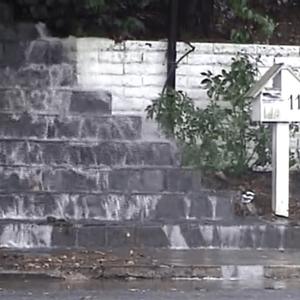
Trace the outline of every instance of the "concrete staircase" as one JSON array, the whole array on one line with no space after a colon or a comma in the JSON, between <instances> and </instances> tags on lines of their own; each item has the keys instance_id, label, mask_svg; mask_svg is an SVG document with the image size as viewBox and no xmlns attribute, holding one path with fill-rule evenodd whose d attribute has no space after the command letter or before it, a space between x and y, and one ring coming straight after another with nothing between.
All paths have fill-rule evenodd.
<instances>
[{"instance_id":1,"label":"concrete staircase","mask_svg":"<svg viewBox=\"0 0 300 300\"><path fill-rule=\"evenodd\" d=\"M0 247L21 248L90 248L145 247L180 249L199 248L225 248L229 249L254 248L294 249L300 247L300 227L287 224L262 221L254 218L239 218L235 216L233 205L237 192L208 190L199 171L180 167L180 156L172 144L166 141L142 139L142 119L138 116L112 115L110 93L102 90L85 90L75 86L73 65L64 61L60 44L39 41L27 54L24 65L12 68L0 67Z\"/></svg>"}]
</instances>

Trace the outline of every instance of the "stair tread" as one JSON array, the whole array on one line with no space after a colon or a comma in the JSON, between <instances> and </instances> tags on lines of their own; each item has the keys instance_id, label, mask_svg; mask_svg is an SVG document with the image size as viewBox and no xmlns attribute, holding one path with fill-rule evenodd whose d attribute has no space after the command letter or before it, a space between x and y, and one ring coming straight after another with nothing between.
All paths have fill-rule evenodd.
<instances>
[{"instance_id":1,"label":"stair tread","mask_svg":"<svg viewBox=\"0 0 300 300\"><path fill-rule=\"evenodd\" d=\"M12 218L0 219L0 224L22 224L53 225L59 224L78 225L88 226L113 227L120 227L124 226L133 227L145 227L168 226L192 226L197 225L202 226L233 227L240 228L244 227L265 225L273 227L300 228L300 224L294 224L277 222L273 222L255 216L251 217L244 218L236 217L230 220L198 220L192 219L151 221L138 222L129 220L120 220L122 221L112 220L109 221L105 220L73 220L66 218L57 218L49 216L48 219L14 219Z\"/></svg>"}]
</instances>

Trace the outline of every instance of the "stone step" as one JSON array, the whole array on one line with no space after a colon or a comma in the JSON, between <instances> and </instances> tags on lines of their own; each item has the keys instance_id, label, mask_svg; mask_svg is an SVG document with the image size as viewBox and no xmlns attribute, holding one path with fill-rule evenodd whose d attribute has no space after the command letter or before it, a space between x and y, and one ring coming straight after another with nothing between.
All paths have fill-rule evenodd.
<instances>
[{"instance_id":1,"label":"stone step","mask_svg":"<svg viewBox=\"0 0 300 300\"><path fill-rule=\"evenodd\" d=\"M55 141L88 141L95 142L101 140L121 139L132 140L141 138L142 124L141 117L137 116L116 115L112 116L93 116L89 115L57 116L35 115L26 113L20 114L16 114L0 113L0 139L25 139Z\"/></svg>"},{"instance_id":2,"label":"stone step","mask_svg":"<svg viewBox=\"0 0 300 300\"><path fill-rule=\"evenodd\" d=\"M89 89L89 90L78 87L66 87L54 86L49 83L32 86L28 83L21 84L20 85L16 78L16 85L10 88L8 83L2 87L0 86L0 106L1 112L20 113L26 112L29 113L50 114L59 115L102 115L110 115L112 111L112 98L111 93L102 89ZM0 80L1 78L1 67L0 69ZM30 81L30 76L27 80Z\"/></svg>"},{"instance_id":3,"label":"stone step","mask_svg":"<svg viewBox=\"0 0 300 300\"><path fill-rule=\"evenodd\" d=\"M90 194L76 193L71 194L55 193L4 193L0 194L0 219L29 220L46 220L50 217L72 221L134 221L138 222L155 221L166 221L185 220L210 220L233 219L233 206L232 204L235 193L222 191L218 192L210 191L202 191L200 192L187 194L183 193L99 193Z\"/></svg>"},{"instance_id":4,"label":"stone step","mask_svg":"<svg viewBox=\"0 0 300 300\"><path fill-rule=\"evenodd\" d=\"M211 224L187 221L180 223L169 224L159 223L143 223L125 222L111 223L107 222L93 223L71 223L57 220L52 222L33 222L6 220L0 222L0 247L19 248L77 248L100 249L112 249L117 247L142 248L146 247L153 248L182 249L213 249L277 249L281 251L285 249L300 249L300 226L292 226L285 224L270 223L259 221L230 223L229 224L216 222Z\"/></svg>"},{"instance_id":5,"label":"stone step","mask_svg":"<svg viewBox=\"0 0 300 300\"><path fill-rule=\"evenodd\" d=\"M0 35L2 44L1 45L2 50L0 60L0 66L15 66L19 67L34 63L35 64L49 65L65 63L71 61L68 57L64 44L60 39L50 38L46 40L38 39L38 33L34 25L29 23L20 23L13 27L5 27L1 26L1 31Z\"/></svg>"},{"instance_id":6,"label":"stone step","mask_svg":"<svg viewBox=\"0 0 300 300\"><path fill-rule=\"evenodd\" d=\"M67 167L54 167L44 166L42 167L29 165L27 166L0 166L0 191L5 192L40 192L38 191L67 193L80 192L90 193L93 192L120 192L124 193L131 192L137 192L152 193L168 191L171 192L189 192L201 190L201 178L198 171L187 169L163 167L158 168L156 167L118 168L97 167L93 168Z\"/></svg>"},{"instance_id":7,"label":"stone step","mask_svg":"<svg viewBox=\"0 0 300 300\"><path fill-rule=\"evenodd\" d=\"M61 115L62 113L66 114L69 110L70 99L71 93L70 89L65 88L52 88L48 87L42 88L37 88L24 86L24 87L19 86L15 87L0 87L0 108L1 112L14 113L34 113L50 115Z\"/></svg>"},{"instance_id":8,"label":"stone step","mask_svg":"<svg viewBox=\"0 0 300 300\"><path fill-rule=\"evenodd\" d=\"M72 86L76 84L76 78L75 65L68 63L63 63L59 64L48 65L42 64L30 64L19 66L16 68L8 66L0 66L0 87L5 88L23 88L44 89L61 87Z\"/></svg>"},{"instance_id":9,"label":"stone step","mask_svg":"<svg viewBox=\"0 0 300 300\"><path fill-rule=\"evenodd\" d=\"M47 65L60 64L66 62L70 62L69 56L66 52L65 46L62 40L57 38L50 38L46 39L40 39L32 40L27 48L26 53L26 63L43 64ZM74 44L68 45L71 46L76 47L75 41Z\"/></svg>"},{"instance_id":10,"label":"stone step","mask_svg":"<svg viewBox=\"0 0 300 300\"><path fill-rule=\"evenodd\" d=\"M0 165L4 165L11 166L15 165L42 166L54 166L79 167L77 166L86 167L115 166L130 166L134 165L141 166L145 165L168 166L173 166L179 164L178 154L170 143L166 142L128 141L122 141L76 142L51 141L9 140L2 140L0 142Z\"/></svg>"}]
</instances>

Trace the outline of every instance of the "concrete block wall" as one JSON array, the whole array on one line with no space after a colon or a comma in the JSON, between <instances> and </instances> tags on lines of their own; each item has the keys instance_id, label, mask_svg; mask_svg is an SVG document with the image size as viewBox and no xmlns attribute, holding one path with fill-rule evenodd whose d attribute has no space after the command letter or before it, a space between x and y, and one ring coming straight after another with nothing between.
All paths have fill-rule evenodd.
<instances>
[{"instance_id":1,"label":"concrete block wall","mask_svg":"<svg viewBox=\"0 0 300 300\"><path fill-rule=\"evenodd\" d=\"M167 45L166 41L126 41L118 43L108 39L90 38L81 38L76 40L76 51L77 77L79 85L90 87L99 87L110 90L113 96L113 113L143 113L145 108L162 90L165 81L167 64L166 53ZM234 56L241 51L248 53L254 57L261 56L261 63L260 68L262 73L275 62L283 62L300 73L300 46L259 45L243 45L212 43L193 43L195 51L183 59L177 69L177 88L187 92L201 107L207 103L206 91L201 88L202 72L210 70L214 73L218 73L224 68L228 68ZM181 41L178 45L178 59L191 48Z\"/></svg>"}]
</instances>

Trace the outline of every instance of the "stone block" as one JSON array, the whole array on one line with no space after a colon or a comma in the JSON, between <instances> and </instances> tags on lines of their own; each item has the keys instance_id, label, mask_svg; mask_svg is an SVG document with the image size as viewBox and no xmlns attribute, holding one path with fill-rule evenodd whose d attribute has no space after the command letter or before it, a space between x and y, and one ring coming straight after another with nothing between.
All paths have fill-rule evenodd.
<instances>
[{"instance_id":1,"label":"stone block","mask_svg":"<svg viewBox=\"0 0 300 300\"><path fill-rule=\"evenodd\" d=\"M193 219L194 218L198 219L201 218L211 220L215 220L213 221L224 219L229 220L234 217L233 206L233 200L232 202L233 197L232 193L224 191L219 193L210 191L200 191L196 193L189 193L186 195L184 200L186 204L188 217Z\"/></svg>"},{"instance_id":2,"label":"stone block","mask_svg":"<svg viewBox=\"0 0 300 300\"><path fill-rule=\"evenodd\" d=\"M154 225L142 226L137 226L136 229L136 243L137 247L141 247L141 248L145 247L158 248L165 248L169 247L169 241L166 236L160 225L158 225L152 224Z\"/></svg>"},{"instance_id":3,"label":"stone block","mask_svg":"<svg viewBox=\"0 0 300 300\"><path fill-rule=\"evenodd\" d=\"M99 210L103 195L90 195L70 194L46 192L38 192L40 193L26 191L22 192L16 189L11 192L7 191L0 194L0 218L19 219L41 220L48 221L50 216L54 220L67 220L74 221L90 219L89 220L100 218L104 212Z\"/></svg>"},{"instance_id":4,"label":"stone block","mask_svg":"<svg viewBox=\"0 0 300 300\"><path fill-rule=\"evenodd\" d=\"M70 150L67 143L60 142L56 142L38 141L40 142L26 141L0 140L0 159L1 163L6 164L17 164L21 165L26 164L33 164L60 165L66 165L70 163Z\"/></svg>"},{"instance_id":5,"label":"stone block","mask_svg":"<svg viewBox=\"0 0 300 300\"><path fill-rule=\"evenodd\" d=\"M179 194L166 194L162 196L162 197L158 202L156 206L154 219L156 220L160 220L165 222L168 220L175 220L186 219L188 211L184 201L184 196Z\"/></svg>"},{"instance_id":6,"label":"stone block","mask_svg":"<svg viewBox=\"0 0 300 300\"><path fill-rule=\"evenodd\" d=\"M201 185L201 175L200 171L199 171L191 169L171 168L173 169L167 170L166 178L167 184L167 189L170 191L176 191L187 192L198 191L202 188Z\"/></svg>"},{"instance_id":7,"label":"stone block","mask_svg":"<svg viewBox=\"0 0 300 300\"><path fill-rule=\"evenodd\" d=\"M106 228L106 247L111 248L126 247L134 247L136 244L136 239L135 228L132 226L123 225L119 224L121 225L112 226L108 225Z\"/></svg>"},{"instance_id":8,"label":"stone block","mask_svg":"<svg viewBox=\"0 0 300 300\"><path fill-rule=\"evenodd\" d=\"M3 219L7 218L9 219L13 219L17 217L18 214L23 220L25 215L21 209L19 215L18 213L18 207L19 207L24 203L23 196L19 197L14 194L10 192L6 193L0 194L0 204L1 202L0 211L0 218ZM20 203L20 206L17 205Z\"/></svg>"},{"instance_id":9,"label":"stone block","mask_svg":"<svg viewBox=\"0 0 300 300\"><path fill-rule=\"evenodd\" d=\"M68 248L72 247L73 248L77 246L77 235L76 228L74 228L74 225L66 223L62 223L61 225L55 224L54 224L52 232L51 245L52 247L59 248Z\"/></svg>"},{"instance_id":10,"label":"stone block","mask_svg":"<svg viewBox=\"0 0 300 300\"><path fill-rule=\"evenodd\" d=\"M79 113L96 114L100 115L105 114L111 114L111 93L102 90L94 91L74 90L71 97L70 112L73 113Z\"/></svg>"},{"instance_id":11,"label":"stone block","mask_svg":"<svg viewBox=\"0 0 300 300\"><path fill-rule=\"evenodd\" d=\"M37 39L39 40L33 40L30 44L26 52L27 52L27 63L42 64L52 65L55 64L61 64L63 61L63 46L61 41L57 39L45 40Z\"/></svg>"},{"instance_id":12,"label":"stone block","mask_svg":"<svg viewBox=\"0 0 300 300\"><path fill-rule=\"evenodd\" d=\"M10 191L38 191L42 189L42 182L41 171L36 169L22 168L0 167L0 190L5 192Z\"/></svg>"},{"instance_id":13,"label":"stone block","mask_svg":"<svg viewBox=\"0 0 300 300\"><path fill-rule=\"evenodd\" d=\"M52 39L49 44L49 58L48 63L51 64L60 64L63 62L64 58L64 54L63 43L58 39Z\"/></svg>"},{"instance_id":14,"label":"stone block","mask_svg":"<svg viewBox=\"0 0 300 300\"><path fill-rule=\"evenodd\" d=\"M166 73L166 66L162 64L150 64L142 63L144 64L138 63L132 63L130 64L125 64L124 68L125 70L125 75L165 75Z\"/></svg>"},{"instance_id":15,"label":"stone block","mask_svg":"<svg viewBox=\"0 0 300 300\"><path fill-rule=\"evenodd\" d=\"M112 190L130 191L153 192L161 192L164 188L164 180L163 173L159 170L142 170L114 169L109 174L109 185Z\"/></svg>"},{"instance_id":16,"label":"stone block","mask_svg":"<svg viewBox=\"0 0 300 300\"><path fill-rule=\"evenodd\" d=\"M98 184L98 173L94 170L90 170L86 171L70 169L57 169L49 171L43 171L43 186L45 190L50 191L64 192L85 191L100 191L103 187L103 183Z\"/></svg>"},{"instance_id":17,"label":"stone block","mask_svg":"<svg viewBox=\"0 0 300 300\"><path fill-rule=\"evenodd\" d=\"M25 142L8 141L0 140L0 160L1 164L10 165L20 165L25 164L29 162L28 148L28 144Z\"/></svg>"},{"instance_id":18,"label":"stone block","mask_svg":"<svg viewBox=\"0 0 300 300\"><path fill-rule=\"evenodd\" d=\"M78 247L82 248L95 249L104 248L106 245L106 230L105 226L101 226L99 225L97 226L84 226L80 227L77 229L77 233Z\"/></svg>"},{"instance_id":19,"label":"stone block","mask_svg":"<svg viewBox=\"0 0 300 300\"><path fill-rule=\"evenodd\" d=\"M253 44L251 45L233 44L215 43L217 44L213 44L213 53L216 54L226 54L231 55L229 56L235 55L240 52L244 52L248 54L257 54L257 45Z\"/></svg>"},{"instance_id":20,"label":"stone block","mask_svg":"<svg viewBox=\"0 0 300 300\"><path fill-rule=\"evenodd\" d=\"M105 118L105 122L101 122L102 120L90 118L84 118L82 121L82 125L80 134L80 138L85 139L96 139L98 134L98 129L99 127L101 131L100 136L102 136L98 138L102 139L106 139L107 136L110 136L110 132L109 119Z\"/></svg>"},{"instance_id":21,"label":"stone block","mask_svg":"<svg viewBox=\"0 0 300 300\"><path fill-rule=\"evenodd\" d=\"M81 145L74 145L69 147L70 163L73 165L75 165L96 166L97 164L96 152L94 147L93 146Z\"/></svg>"},{"instance_id":22,"label":"stone block","mask_svg":"<svg viewBox=\"0 0 300 300\"><path fill-rule=\"evenodd\" d=\"M99 51L96 53L98 60L98 62L103 63L123 63L124 57L124 52L118 51L107 51L103 50L105 51Z\"/></svg>"},{"instance_id":23,"label":"stone block","mask_svg":"<svg viewBox=\"0 0 300 300\"><path fill-rule=\"evenodd\" d=\"M153 86L160 87L162 88L164 84L165 80L163 76L157 75L147 75L149 76L144 75L143 77L142 75L143 85L146 86Z\"/></svg>"},{"instance_id":24,"label":"stone block","mask_svg":"<svg viewBox=\"0 0 300 300\"><path fill-rule=\"evenodd\" d=\"M37 164L60 165L70 164L74 166L78 165L93 166L93 167L101 165L112 166L141 166L148 165L157 166L158 162L147 156L148 152L142 152L147 148L143 146L141 152L138 151L134 152L131 147L136 148L136 145L131 145L127 143L119 142L114 142L104 141L100 143L88 145L87 141L79 143L77 141L73 143L65 139L60 141L41 140L37 141L0 141L0 150L3 154L2 161L11 161L15 164L15 159L21 159L17 161L22 164ZM166 187L165 180L165 172L153 172L149 168L147 172L137 170L139 179L136 181L135 170L125 169L125 175L124 180L126 180L126 176L131 175L127 179L126 185L131 186L135 186L134 181L145 187L156 186ZM48 138L53 138L55 133L53 129L48 130ZM128 160L128 156L133 156L133 152L140 156L132 160ZM160 183L154 183L157 181L150 182L153 177ZM115 169L117 173L112 176L117 176L119 170ZM11 148L13 153L8 153ZM19 154L22 150L23 154Z\"/></svg>"},{"instance_id":25,"label":"stone block","mask_svg":"<svg viewBox=\"0 0 300 300\"><path fill-rule=\"evenodd\" d=\"M80 123L80 119L62 118L55 118L54 121L49 124L48 133L48 137L59 139L72 139L77 138L79 137Z\"/></svg>"},{"instance_id":26,"label":"stone block","mask_svg":"<svg viewBox=\"0 0 300 300\"><path fill-rule=\"evenodd\" d=\"M172 165L177 164L177 160L176 155L172 150L170 143L158 142L145 142L141 143L131 144L128 148L129 150L126 159L125 164L131 165L135 165L139 164L144 165Z\"/></svg>"},{"instance_id":27,"label":"stone block","mask_svg":"<svg viewBox=\"0 0 300 300\"><path fill-rule=\"evenodd\" d=\"M164 163L169 163L170 156L169 152L169 157L162 159L158 156L160 148L160 144L158 147L152 147L152 142L138 143L117 142L103 141L96 144L91 144L91 150L86 151L86 143L82 144L75 144L71 146L71 164L79 164L83 161L87 161L83 164L91 163L91 162L95 163L95 159L97 165L115 166L149 165L150 166L156 165L160 165ZM154 154L155 149L159 149L158 153ZM146 172L144 176L147 176ZM84 150L85 154L82 152ZM146 182L148 180L145 178ZM88 154L86 158L86 154Z\"/></svg>"},{"instance_id":28,"label":"stone block","mask_svg":"<svg viewBox=\"0 0 300 300\"><path fill-rule=\"evenodd\" d=\"M163 52L167 50L167 43L164 41L125 41L124 44L125 48L127 52L136 51L143 51L141 52L148 51L163 51Z\"/></svg>"},{"instance_id":29,"label":"stone block","mask_svg":"<svg viewBox=\"0 0 300 300\"><path fill-rule=\"evenodd\" d=\"M164 189L164 175L163 171L159 170L144 170L142 174L142 181L141 190L149 191L154 192L162 192Z\"/></svg>"},{"instance_id":30,"label":"stone block","mask_svg":"<svg viewBox=\"0 0 300 300\"><path fill-rule=\"evenodd\" d=\"M261 247L264 248L269 248L278 249L282 250L286 248L287 241L286 240L287 237L286 232L287 227L285 225L273 224L275 225L269 224L271 225L265 225L264 231L260 230L264 228L261 227L259 230L259 234L261 235Z\"/></svg>"},{"instance_id":31,"label":"stone block","mask_svg":"<svg viewBox=\"0 0 300 300\"><path fill-rule=\"evenodd\" d=\"M9 88L13 85L15 85L15 77L16 71L10 67L6 67L5 65L1 65L0 63L0 87L2 90L5 89ZM5 61L5 58L4 59Z\"/></svg>"},{"instance_id":32,"label":"stone block","mask_svg":"<svg viewBox=\"0 0 300 300\"><path fill-rule=\"evenodd\" d=\"M93 64L89 64L85 65L85 69L78 70L82 73L87 72L91 74L98 74L103 75L101 74L114 75L123 75L124 71L124 67L123 63L95 63Z\"/></svg>"},{"instance_id":33,"label":"stone block","mask_svg":"<svg viewBox=\"0 0 300 300\"><path fill-rule=\"evenodd\" d=\"M74 203L73 207L73 213L69 216L72 218L88 220L105 220L110 221L113 219L117 219L113 217L118 215L118 214L113 203L113 199L110 203L108 199L109 196L102 194L83 194L81 195L73 195L72 199L72 203Z\"/></svg>"},{"instance_id":34,"label":"stone block","mask_svg":"<svg viewBox=\"0 0 300 300\"><path fill-rule=\"evenodd\" d=\"M98 140L122 139L131 140L139 138L141 134L141 117L111 116L102 116L98 117L92 116L79 116L65 116L57 117L53 119L49 119L48 138L70 139L91 140L95 141ZM35 109L40 109L40 112L54 111L56 107L55 103L49 103L48 108L43 102L40 106L33 104ZM47 97L54 97L54 95L49 95L45 92L45 101L52 101ZM42 98L44 96L38 94L36 100ZM57 104L62 101L58 100Z\"/></svg>"},{"instance_id":35,"label":"stone block","mask_svg":"<svg viewBox=\"0 0 300 300\"><path fill-rule=\"evenodd\" d=\"M109 189L113 190L130 191L140 191L142 188L142 180L141 175L139 171L122 169L120 170L112 170L109 174Z\"/></svg>"},{"instance_id":36,"label":"stone block","mask_svg":"<svg viewBox=\"0 0 300 300\"><path fill-rule=\"evenodd\" d=\"M52 87L68 87L72 86L76 84L76 77L75 66L71 64L66 63L62 63L60 64L54 64L49 66L50 70L50 78L51 76L50 85Z\"/></svg>"},{"instance_id":37,"label":"stone block","mask_svg":"<svg viewBox=\"0 0 300 300\"><path fill-rule=\"evenodd\" d=\"M41 114L54 114L65 115L67 111L69 106L70 92L62 90L48 89L24 89L23 91L26 104L26 110L29 112L35 112Z\"/></svg>"},{"instance_id":38,"label":"stone block","mask_svg":"<svg viewBox=\"0 0 300 300\"><path fill-rule=\"evenodd\" d=\"M130 190L154 192L168 191L173 192L182 192L182 189L178 188L174 188L170 189L166 183L168 180L167 172L163 169L146 169L134 170L136 169L114 169L110 174L110 185L112 189L121 190L123 189ZM204 208L201 202L202 198L198 199L200 204L196 204L198 200L195 198L200 196L195 193L190 200L188 197L183 201L190 201L191 208L195 209L195 214L198 216L204 215L202 211L205 207L211 214L205 216L208 218L216 218L223 217L225 213L227 217L231 215L230 206L230 202L225 203L222 207L221 200L217 199L215 204L215 199L202 195L205 204ZM214 217L212 214L212 205L216 205L214 212ZM226 209L223 215L222 211L225 207ZM232 199L228 196L229 201ZM195 215L191 215L191 217L195 217ZM185 192L189 192L187 189ZM190 192L193 191L191 188ZM227 197L226 197L225 196L227 202ZM194 188L194 192L196 189ZM221 205L220 207L217 205Z\"/></svg>"},{"instance_id":39,"label":"stone block","mask_svg":"<svg viewBox=\"0 0 300 300\"><path fill-rule=\"evenodd\" d=\"M0 226L0 233L1 231L0 240L0 247L5 247L22 249L37 248L51 248L52 230L52 226L47 225L43 224L19 222L9 222Z\"/></svg>"},{"instance_id":40,"label":"stone block","mask_svg":"<svg viewBox=\"0 0 300 300\"><path fill-rule=\"evenodd\" d=\"M47 64L49 60L49 41L43 40L35 40L31 42L27 50L27 61L28 63L41 64Z\"/></svg>"},{"instance_id":41,"label":"stone block","mask_svg":"<svg viewBox=\"0 0 300 300\"><path fill-rule=\"evenodd\" d=\"M120 165L124 164L124 160L126 159L126 155L128 152L127 144L115 142L103 142L98 144L98 145L94 147L94 151L96 159L98 165L105 165L109 166L116 165Z\"/></svg>"},{"instance_id":42,"label":"stone block","mask_svg":"<svg viewBox=\"0 0 300 300\"><path fill-rule=\"evenodd\" d=\"M214 224L206 224L196 222L189 224L188 236L186 239L189 245L193 247L212 248L231 249L250 248L258 249L263 248L276 248L273 244L269 247L264 244L264 238L262 239L257 230L257 225L235 224L218 223Z\"/></svg>"},{"instance_id":43,"label":"stone block","mask_svg":"<svg viewBox=\"0 0 300 300\"><path fill-rule=\"evenodd\" d=\"M103 120L99 126L98 134L98 138L103 139L101 138L108 139L125 139L130 140L137 139L141 137L142 121L141 117L137 116L126 116L116 115L107 120ZM107 123L110 129L107 129L106 125Z\"/></svg>"},{"instance_id":44,"label":"stone block","mask_svg":"<svg viewBox=\"0 0 300 300\"><path fill-rule=\"evenodd\" d=\"M48 88L50 85L50 74L48 69L43 66L39 65L31 65L29 66L20 68L16 74L15 85L23 87L36 88Z\"/></svg>"},{"instance_id":45,"label":"stone block","mask_svg":"<svg viewBox=\"0 0 300 300\"><path fill-rule=\"evenodd\" d=\"M287 227L286 232L286 245L285 245L287 249L299 249L300 247L300 227L298 226L290 226L292 227Z\"/></svg>"},{"instance_id":46,"label":"stone block","mask_svg":"<svg viewBox=\"0 0 300 300\"><path fill-rule=\"evenodd\" d=\"M216 215L217 205L218 204L217 200L214 199L213 198L211 202L208 198L208 194L201 192L194 193L190 192L189 193L185 195L183 200L185 205L185 209L187 218L194 219L217 219Z\"/></svg>"},{"instance_id":47,"label":"stone block","mask_svg":"<svg viewBox=\"0 0 300 300\"><path fill-rule=\"evenodd\" d=\"M0 110L3 111L21 112L25 111L25 107L24 94L22 90L18 89L7 89L3 88L1 89L0 90Z\"/></svg>"},{"instance_id":48,"label":"stone block","mask_svg":"<svg viewBox=\"0 0 300 300\"><path fill-rule=\"evenodd\" d=\"M36 193L35 191L31 193L25 193L23 194L19 193L15 196L17 199L17 207L20 208L16 210L17 214L23 215L23 219L39 219L41 220L48 219L48 217L54 217L58 219L65 219L65 215L68 211L65 204L67 202L67 198L65 194L58 194L50 193L46 192L46 193L42 192ZM61 211L64 209L66 211Z\"/></svg>"},{"instance_id":49,"label":"stone block","mask_svg":"<svg viewBox=\"0 0 300 300\"><path fill-rule=\"evenodd\" d=\"M0 114L0 138L45 138L46 134L47 124L47 120L37 117L33 117L25 112L21 115Z\"/></svg>"},{"instance_id":50,"label":"stone block","mask_svg":"<svg viewBox=\"0 0 300 300\"><path fill-rule=\"evenodd\" d=\"M189 232L185 234L187 240L188 240L190 247L195 248L208 248L217 247L217 242L214 237L215 237L214 226L210 225L201 224L194 222L196 223L191 223L189 226Z\"/></svg>"},{"instance_id":51,"label":"stone block","mask_svg":"<svg viewBox=\"0 0 300 300\"><path fill-rule=\"evenodd\" d=\"M29 163L34 164L60 165L69 163L69 157L68 148L66 143L54 142L47 142L43 143L33 142L29 142L26 152L28 153Z\"/></svg>"}]
</instances>

